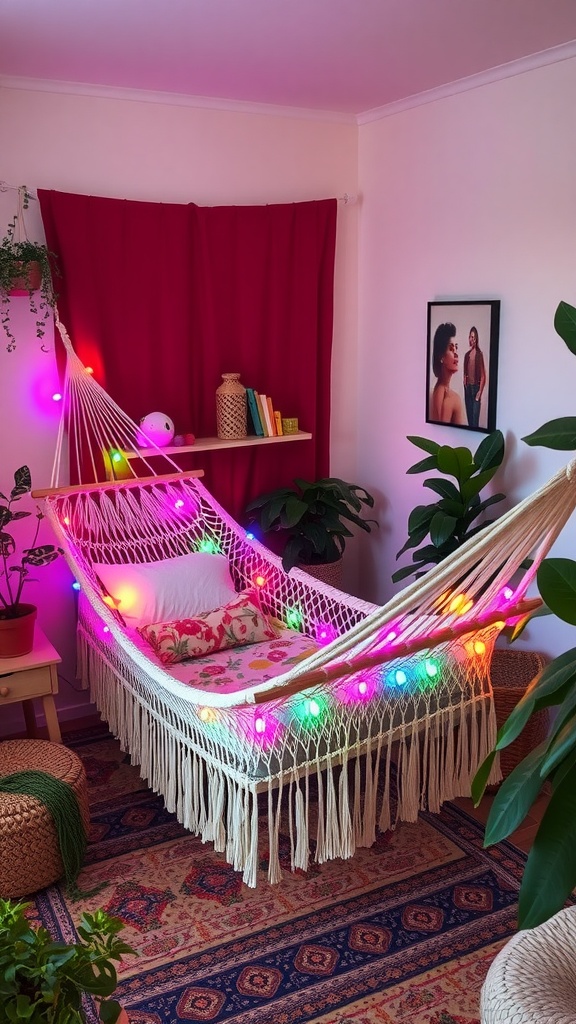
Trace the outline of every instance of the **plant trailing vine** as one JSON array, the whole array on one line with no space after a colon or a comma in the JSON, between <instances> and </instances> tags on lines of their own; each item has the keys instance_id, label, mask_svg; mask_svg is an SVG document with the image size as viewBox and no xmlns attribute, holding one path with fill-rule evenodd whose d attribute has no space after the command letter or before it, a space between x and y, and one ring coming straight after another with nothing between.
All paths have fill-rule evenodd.
<instances>
[{"instance_id":1,"label":"plant trailing vine","mask_svg":"<svg viewBox=\"0 0 576 1024\"><path fill-rule=\"evenodd\" d=\"M0 243L0 322L7 339L7 352L13 351L17 345L11 322L11 303L14 297L11 293L15 287L27 294L30 311L36 318L36 335L40 340L44 337L47 323L57 299L53 276L59 274L55 255L42 243L31 241L27 236L23 213L28 208L33 197L25 185L18 188L18 206L17 211L8 225L5 234ZM41 279L38 284L33 280L34 266L36 264L36 273Z\"/></svg>"}]
</instances>

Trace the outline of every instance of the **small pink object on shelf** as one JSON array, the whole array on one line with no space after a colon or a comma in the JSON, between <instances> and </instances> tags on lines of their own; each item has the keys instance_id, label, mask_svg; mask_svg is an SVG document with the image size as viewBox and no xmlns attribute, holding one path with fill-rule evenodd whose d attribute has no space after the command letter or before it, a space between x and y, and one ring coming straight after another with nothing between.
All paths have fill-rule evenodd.
<instances>
[{"instance_id":1,"label":"small pink object on shelf","mask_svg":"<svg viewBox=\"0 0 576 1024\"><path fill-rule=\"evenodd\" d=\"M187 433L183 435L185 445L190 446L194 445L196 439L194 433Z\"/></svg>"},{"instance_id":2,"label":"small pink object on shelf","mask_svg":"<svg viewBox=\"0 0 576 1024\"><path fill-rule=\"evenodd\" d=\"M173 438L174 434L174 424L170 417L161 412L153 412L141 418L140 423L141 431L137 435L137 444L142 448L150 447L150 442L158 447L164 447L169 445Z\"/></svg>"}]
</instances>

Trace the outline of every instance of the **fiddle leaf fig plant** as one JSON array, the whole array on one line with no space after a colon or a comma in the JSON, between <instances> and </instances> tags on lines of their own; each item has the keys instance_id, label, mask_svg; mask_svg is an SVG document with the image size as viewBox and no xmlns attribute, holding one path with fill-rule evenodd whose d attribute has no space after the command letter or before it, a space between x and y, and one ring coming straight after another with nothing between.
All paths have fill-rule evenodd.
<instances>
[{"instance_id":1,"label":"fiddle leaf fig plant","mask_svg":"<svg viewBox=\"0 0 576 1024\"><path fill-rule=\"evenodd\" d=\"M423 575L429 567L440 562L494 520L490 519L477 520L489 507L503 500L506 495L498 493L482 499L481 492L492 479L503 461L505 449L504 437L499 429L485 437L474 454L466 447L453 447L417 436L408 436L408 440L417 447L428 453L428 457L416 463L407 470L407 474L417 474L434 470L452 479L429 477L423 481L423 486L440 496L436 502L416 506L410 514L408 522L408 539L396 555L397 559L410 549L416 548L412 555L412 563L392 573L392 581L397 582L411 575L417 578Z\"/></svg>"},{"instance_id":2,"label":"fiddle leaf fig plant","mask_svg":"<svg viewBox=\"0 0 576 1024\"><path fill-rule=\"evenodd\" d=\"M504 781L497 792L487 820L484 845L489 846L509 836L522 822L546 783L551 787L551 796L529 853L522 880L519 899L519 928L530 928L542 923L562 908L576 885L576 646L553 659L532 683L499 731L495 747L480 767L473 782L472 793L476 805L480 802L497 752L505 748L518 737L532 716L543 708L557 707L549 736L519 764ZM537 573L537 583L540 595L550 611L569 624L576 625L576 562L567 558L550 557L542 561ZM529 445L568 451L576 449L576 417L568 416L551 420L523 439ZM555 312L554 327L570 351L576 356L576 308L562 301Z\"/></svg>"}]
</instances>

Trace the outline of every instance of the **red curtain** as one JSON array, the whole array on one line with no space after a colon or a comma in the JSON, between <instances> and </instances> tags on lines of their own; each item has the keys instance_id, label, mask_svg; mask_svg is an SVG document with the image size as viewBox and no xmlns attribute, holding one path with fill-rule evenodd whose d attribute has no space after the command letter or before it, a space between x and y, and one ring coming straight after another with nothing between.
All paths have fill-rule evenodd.
<instances>
[{"instance_id":1,"label":"red curtain","mask_svg":"<svg viewBox=\"0 0 576 1024\"><path fill-rule=\"evenodd\" d=\"M224 372L240 372L242 383L268 395L284 416L298 416L300 428L312 432L314 440L179 456L183 468L204 468L207 488L241 522L246 504L260 492L290 483L296 475L313 480L328 473L336 200L255 207L214 207L138 202L39 190L39 198L48 247L56 253L62 276L57 282L59 312L79 356L118 404L136 421L151 411L163 411L173 419L178 434L193 432L197 437L216 435L215 391Z\"/></svg>"}]
</instances>

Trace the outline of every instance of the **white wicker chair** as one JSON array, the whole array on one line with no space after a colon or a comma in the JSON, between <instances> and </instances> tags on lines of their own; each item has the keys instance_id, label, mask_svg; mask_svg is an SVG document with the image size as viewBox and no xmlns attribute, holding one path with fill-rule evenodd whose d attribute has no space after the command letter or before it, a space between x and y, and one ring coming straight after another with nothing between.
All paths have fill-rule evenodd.
<instances>
[{"instance_id":1,"label":"white wicker chair","mask_svg":"<svg viewBox=\"0 0 576 1024\"><path fill-rule=\"evenodd\" d=\"M519 932L510 940L493 961L481 992L481 1024L576 1024L576 907L570 907L562 910L549 920L536 928Z\"/></svg>"}]
</instances>

